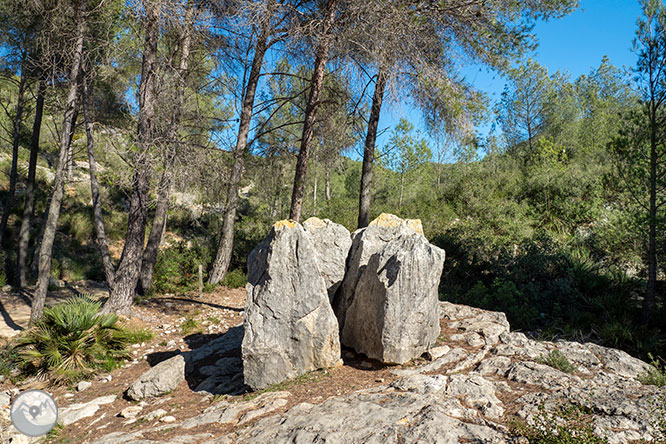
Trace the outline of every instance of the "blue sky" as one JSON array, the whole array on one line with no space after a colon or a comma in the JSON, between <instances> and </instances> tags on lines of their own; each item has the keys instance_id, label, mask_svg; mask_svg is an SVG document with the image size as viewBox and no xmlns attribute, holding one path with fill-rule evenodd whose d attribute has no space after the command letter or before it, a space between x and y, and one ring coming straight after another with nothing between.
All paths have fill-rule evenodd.
<instances>
[{"instance_id":1,"label":"blue sky","mask_svg":"<svg viewBox=\"0 0 666 444\"><path fill-rule=\"evenodd\" d=\"M633 67L637 58L631 49L637 20L640 15L640 6L638 0L582 0L578 9L571 14L561 19L537 23L534 31L540 46L530 56L546 67L551 74L559 70L568 72L573 79L598 67L603 56L607 55L615 66ZM505 82L500 75L486 69L475 67L464 71L467 78L474 86L488 94L492 102L498 101ZM403 116L414 123L417 128L421 127L420 111L403 104L391 104L383 109L380 128L389 128L378 140L378 146L382 146L386 143L390 130ZM490 123L479 128L479 132L485 136L490 128Z\"/></svg>"}]
</instances>

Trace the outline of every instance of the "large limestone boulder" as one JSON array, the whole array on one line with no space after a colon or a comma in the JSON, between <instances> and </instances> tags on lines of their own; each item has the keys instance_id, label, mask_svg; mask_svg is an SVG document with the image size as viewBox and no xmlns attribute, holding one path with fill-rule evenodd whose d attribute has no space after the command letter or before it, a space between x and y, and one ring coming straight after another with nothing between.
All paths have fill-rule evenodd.
<instances>
[{"instance_id":1,"label":"large limestone boulder","mask_svg":"<svg viewBox=\"0 0 666 444\"><path fill-rule=\"evenodd\" d=\"M322 220L312 216L303 223L303 227L310 237L315 250L320 272L324 279L330 300L332 300L345 275L346 263L347 258L352 242L350 232L343 226L326 219Z\"/></svg>"},{"instance_id":2,"label":"large limestone boulder","mask_svg":"<svg viewBox=\"0 0 666 444\"><path fill-rule=\"evenodd\" d=\"M423 235L422 225L420 220L401 219L392 214L382 213L379 217L371 222L368 227L357 230L352 234L352 242L347 261L347 268L341 285L333 301L333 307L342 331L344 324L346 312L351 304L359 278L366 267L372 255L376 253L388 242L401 236L408 236L416 233Z\"/></svg>"},{"instance_id":3,"label":"large limestone boulder","mask_svg":"<svg viewBox=\"0 0 666 444\"><path fill-rule=\"evenodd\" d=\"M267 238L258 245L249 256L248 269L247 299L244 318L244 336L242 344L243 372L246 384L256 390L300 375L312 370L336 366L340 359L340 349L338 324L329 302L327 288L318 266L317 253L308 235L300 224L292 221L280 221L275 224Z\"/></svg>"},{"instance_id":4,"label":"large limestone boulder","mask_svg":"<svg viewBox=\"0 0 666 444\"><path fill-rule=\"evenodd\" d=\"M430 244L422 234L419 221L402 220L392 215L383 214L366 228L355 233L347 271L341 290L335 302L336 313L342 326L341 342L372 358L387 363L404 363L419 356L435 343L440 331L439 318L438 286L445 256L444 251Z\"/></svg>"}]
</instances>

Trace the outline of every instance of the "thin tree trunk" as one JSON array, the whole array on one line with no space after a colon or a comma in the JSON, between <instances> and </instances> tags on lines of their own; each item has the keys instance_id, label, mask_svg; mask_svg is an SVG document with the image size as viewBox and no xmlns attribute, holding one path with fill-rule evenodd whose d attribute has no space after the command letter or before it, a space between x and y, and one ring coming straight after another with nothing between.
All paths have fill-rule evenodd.
<instances>
[{"instance_id":1,"label":"thin tree trunk","mask_svg":"<svg viewBox=\"0 0 666 444\"><path fill-rule=\"evenodd\" d=\"M153 219L147 243L143 253L140 275L137 291L141 294L146 294L150 291L159 249L166 228L171 187L172 175L171 171L173 162L168 160L160 182L158 196Z\"/></svg>"},{"instance_id":2,"label":"thin tree trunk","mask_svg":"<svg viewBox=\"0 0 666 444\"><path fill-rule=\"evenodd\" d=\"M67 179L71 179L73 174L74 158L73 145L70 140L67 159ZM71 133L73 137L77 124L79 111L80 107L81 109L81 104L80 99L81 93L79 93L79 97L75 106L74 116L72 120L73 124L72 125Z\"/></svg>"},{"instance_id":3,"label":"thin tree trunk","mask_svg":"<svg viewBox=\"0 0 666 444\"><path fill-rule=\"evenodd\" d=\"M51 204L52 196L50 195L47 200L44 211L42 215L42 221L39 235L38 236L31 264L30 271L30 276L36 276L38 271L39 257L43 237L50 206ZM68 138L68 145L72 143L78 115L78 107L80 104L77 97L77 100L72 118L72 122ZM67 179L68 175L64 178Z\"/></svg>"},{"instance_id":4,"label":"thin tree trunk","mask_svg":"<svg viewBox=\"0 0 666 444\"><path fill-rule=\"evenodd\" d=\"M528 141L530 156L534 156L533 140L532 129L531 120L529 116L529 112L528 111L527 121Z\"/></svg>"},{"instance_id":5,"label":"thin tree trunk","mask_svg":"<svg viewBox=\"0 0 666 444\"><path fill-rule=\"evenodd\" d=\"M277 165L277 167L273 169L273 178L275 186L274 189L274 194L273 205L271 215L272 220L276 220L278 214L280 209L280 197L282 185L282 168L280 163L273 158L274 165Z\"/></svg>"},{"instance_id":6,"label":"thin tree trunk","mask_svg":"<svg viewBox=\"0 0 666 444\"><path fill-rule=\"evenodd\" d=\"M74 50L74 54L69 79L70 84L63 121L61 138L59 150L59 160L56 170L53 189L39 255L38 279L31 311L31 323L35 322L41 317L47 294L48 284L51 270L52 250L64 192L66 168L74 116L79 92L78 81L81 71L85 23L83 15L84 2L80 2L77 11L77 36Z\"/></svg>"},{"instance_id":7,"label":"thin tree trunk","mask_svg":"<svg viewBox=\"0 0 666 444\"><path fill-rule=\"evenodd\" d=\"M313 197L313 216L317 216L317 189L318 179L316 171L315 172L314 178Z\"/></svg>"},{"instance_id":8,"label":"thin tree trunk","mask_svg":"<svg viewBox=\"0 0 666 444\"><path fill-rule=\"evenodd\" d=\"M192 4L188 3L185 20L186 26L183 37L179 66L177 71L178 81L172 116L171 133L168 141L170 148L166 159L162 176L160 180L158 195L154 216L147 244L143 252L138 289L139 293L144 294L150 291L158 253L166 228L170 195L172 184L173 166L177 153L178 141L186 79L189 62L192 30L193 10Z\"/></svg>"},{"instance_id":9,"label":"thin tree trunk","mask_svg":"<svg viewBox=\"0 0 666 444\"><path fill-rule=\"evenodd\" d=\"M32 279L36 279L38 271L39 257L40 250L45 228L52 196L49 195L46 202L45 209L42 213L41 218L40 230L35 243L35 247L30 265L29 275L30 275Z\"/></svg>"},{"instance_id":10,"label":"thin tree trunk","mask_svg":"<svg viewBox=\"0 0 666 444\"><path fill-rule=\"evenodd\" d=\"M139 277L144 245L146 216L146 202L149 192L151 175L150 152L155 138L155 123L157 54L159 33L160 6L158 0L148 0L143 3L146 9L145 34L141 79L139 95L138 149L134 156L134 171L128 218L128 223L123 250L109 297L102 309L102 313L126 314L130 312L136 287Z\"/></svg>"},{"instance_id":11,"label":"thin tree trunk","mask_svg":"<svg viewBox=\"0 0 666 444\"><path fill-rule=\"evenodd\" d=\"M404 184L404 173L401 173L400 178L401 178L400 183L399 205L399 209L403 208L402 207L403 198Z\"/></svg>"},{"instance_id":12,"label":"thin tree trunk","mask_svg":"<svg viewBox=\"0 0 666 444\"><path fill-rule=\"evenodd\" d=\"M360 190L359 205L358 228L368 227L371 198L371 192L373 165L378 125L382 106L386 82L386 73L380 68L377 79L369 118L366 138L364 148L364 154L362 166L361 186Z\"/></svg>"},{"instance_id":13,"label":"thin tree trunk","mask_svg":"<svg viewBox=\"0 0 666 444\"><path fill-rule=\"evenodd\" d=\"M23 111L23 98L27 79L27 75L25 71L25 55L24 61L21 65L21 75L19 83L19 87L13 133L12 161L11 165L9 189L8 194L5 200L2 216L0 219L0 246L2 244L9 216L13 206L15 194L17 178L18 151L19 149L20 129Z\"/></svg>"},{"instance_id":14,"label":"thin tree trunk","mask_svg":"<svg viewBox=\"0 0 666 444\"><path fill-rule=\"evenodd\" d=\"M256 91L265 54L268 47L268 40L271 29L271 20L274 1L270 1L267 5L267 13L262 26L262 30L256 44L250 72L247 83L241 111L239 129L237 141L233 154L232 172L229 181L221 235L216 256L208 280L208 284L216 284L223 280L227 272L232 255L234 236L234 228L239 196L238 195L238 188L241 180L245 155L247 150L247 142L253 110Z\"/></svg>"},{"instance_id":15,"label":"thin tree trunk","mask_svg":"<svg viewBox=\"0 0 666 444\"><path fill-rule=\"evenodd\" d=\"M96 163L94 151L94 144L93 123L91 118L89 105L90 91L87 81L83 80L83 93L82 100L84 117L86 134L88 161L89 159L89 171L93 211L93 217L96 234L96 242L102 258L103 267L107 283L110 289L114 282L114 267L112 263L105 232L102 208L99 191L99 186L96 174Z\"/></svg>"},{"instance_id":16,"label":"thin tree trunk","mask_svg":"<svg viewBox=\"0 0 666 444\"><path fill-rule=\"evenodd\" d=\"M326 8L327 17L324 26L323 35L317 47L309 97L306 106L300 147L295 172L289 218L296 221L300 221L309 158L316 116L320 98L328 55L332 37L332 29L334 24L338 0L328 0Z\"/></svg>"},{"instance_id":17,"label":"thin tree trunk","mask_svg":"<svg viewBox=\"0 0 666 444\"><path fill-rule=\"evenodd\" d=\"M17 257L18 284L19 288L25 288L27 285L27 275L26 264L30 235L31 222L34 210L35 196L35 181L37 160L39 148L46 84L44 78L40 78L35 108L35 114L33 124L27 181L26 185L24 207L20 230Z\"/></svg>"},{"instance_id":18,"label":"thin tree trunk","mask_svg":"<svg viewBox=\"0 0 666 444\"><path fill-rule=\"evenodd\" d=\"M653 99L651 104L650 141L650 174L649 179L650 183L649 194L649 227L648 250L648 278L645 298L642 309L642 320L645 325L649 322L654 308L656 288L657 272L656 237L657 209L656 200L657 154L656 150L657 146L656 110Z\"/></svg>"},{"instance_id":19,"label":"thin tree trunk","mask_svg":"<svg viewBox=\"0 0 666 444\"><path fill-rule=\"evenodd\" d=\"M280 200L280 196L279 189L275 194L274 196L273 205L271 213L271 217L274 221L275 220L278 213Z\"/></svg>"},{"instance_id":20,"label":"thin tree trunk","mask_svg":"<svg viewBox=\"0 0 666 444\"><path fill-rule=\"evenodd\" d=\"M331 197L330 182L330 171L328 166L327 165L325 172L325 192L326 202L330 201Z\"/></svg>"}]
</instances>

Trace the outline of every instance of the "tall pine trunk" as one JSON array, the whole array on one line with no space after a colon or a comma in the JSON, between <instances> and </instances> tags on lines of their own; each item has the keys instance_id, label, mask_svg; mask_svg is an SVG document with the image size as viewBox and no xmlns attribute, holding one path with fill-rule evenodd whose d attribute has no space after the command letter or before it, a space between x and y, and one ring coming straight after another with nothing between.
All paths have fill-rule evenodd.
<instances>
[{"instance_id":1,"label":"tall pine trunk","mask_svg":"<svg viewBox=\"0 0 666 444\"><path fill-rule=\"evenodd\" d=\"M82 100L85 126L87 151L89 163L89 171L91 192L93 211L93 219L96 235L96 243L101 255L105 277L110 289L113 284L115 273L108 247L108 243L106 238L104 224L101 200L100 201L99 184L96 176L97 168L94 150L95 147L94 142L93 123L89 103L89 99L91 95L88 82L84 80L82 85L83 89L83 93Z\"/></svg>"},{"instance_id":2,"label":"tall pine trunk","mask_svg":"<svg viewBox=\"0 0 666 444\"><path fill-rule=\"evenodd\" d=\"M160 245L161 245L167 222L170 195L172 184L173 166L177 153L183 101L185 90L187 73L189 65L190 50L192 35L193 6L189 3L185 18L185 30L183 35L180 59L178 69L176 73L178 79L176 89L176 97L174 101L169 140L169 149L164 166L164 170L159 184L159 188L155 211L147 244L143 252L138 290L142 294L149 292L152 285L154 270Z\"/></svg>"},{"instance_id":3,"label":"tall pine trunk","mask_svg":"<svg viewBox=\"0 0 666 444\"><path fill-rule=\"evenodd\" d=\"M314 68L311 81L310 92L306 106L300 147L295 172L289 218L296 221L300 220L307 173L307 170L317 111L319 105L326 65L332 38L332 30L335 20L338 0L328 0L326 8L326 16L321 38L316 50Z\"/></svg>"},{"instance_id":4,"label":"tall pine trunk","mask_svg":"<svg viewBox=\"0 0 666 444\"><path fill-rule=\"evenodd\" d=\"M133 159L134 171L129 206L128 223L123 250L109 297L102 309L102 313L111 313L126 314L130 312L140 272L144 244L146 217L146 201L148 196L152 171L150 155L155 135L155 124L157 52L159 33L160 6L158 0L146 0L144 4L146 12L142 69L139 98L138 147Z\"/></svg>"},{"instance_id":5,"label":"tall pine trunk","mask_svg":"<svg viewBox=\"0 0 666 444\"><path fill-rule=\"evenodd\" d=\"M371 188L372 182L373 164L375 153L375 148L378 126L385 89L386 81L386 74L384 70L380 69L377 77L369 119L364 149L364 157L363 157L359 205L358 227L363 228L368 226L371 200Z\"/></svg>"},{"instance_id":6,"label":"tall pine trunk","mask_svg":"<svg viewBox=\"0 0 666 444\"><path fill-rule=\"evenodd\" d=\"M46 82L43 77L39 79L39 84L35 107L35 113L32 131L29 162L23 213L19 234L19 239L17 257L17 275L19 288L25 288L27 285L27 271L26 264L30 235L31 224L34 211L35 197L35 181L37 160L39 148L46 86Z\"/></svg>"},{"instance_id":7,"label":"tall pine trunk","mask_svg":"<svg viewBox=\"0 0 666 444\"><path fill-rule=\"evenodd\" d=\"M227 191L227 196L220 239L216 256L208 280L208 284L216 284L223 280L228 270L232 255L234 236L234 228L239 198L238 190L242 175L244 160L248 146L247 142L254 105L255 95L261 72L264 57L268 47L268 40L271 30L271 19L275 2L271 0L267 5L267 11L262 26L262 30L257 40L250 72L245 90L241 111L239 129L236 145L233 152L233 163Z\"/></svg>"},{"instance_id":8,"label":"tall pine trunk","mask_svg":"<svg viewBox=\"0 0 666 444\"><path fill-rule=\"evenodd\" d=\"M13 206L15 194L17 178L17 173L18 155L20 136L20 128L22 119L23 109L24 93L27 79L27 75L25 67L25 55L21 67L21 74L20 78L13 133L12 160L11 162L9 190L4 203L3 212L0 221L0 246L2 244L8 221Z\"/></svg>"},{"instance_id":9,"label":"tall pine trunk","mask_svg":"<svg viewBox=\"0 0 666 444\"><path fill-rule=\"evenodd\" d=\"M80 2L77 7L76 20L76 41L74 47L73 58L69 78L69 87L63 121L59 152L59 160L56 170L50 204L48 210L43 236L39 251L38 272L38 279L31 311L31 323L35 322L41 317L46 299L51 268L52 252L64 192L65 180L69 149L71 142L71 135L79 93L78 80L81 74L85 25L86 25L83 13L84 2Z\"/></svg>"}]
</instances>

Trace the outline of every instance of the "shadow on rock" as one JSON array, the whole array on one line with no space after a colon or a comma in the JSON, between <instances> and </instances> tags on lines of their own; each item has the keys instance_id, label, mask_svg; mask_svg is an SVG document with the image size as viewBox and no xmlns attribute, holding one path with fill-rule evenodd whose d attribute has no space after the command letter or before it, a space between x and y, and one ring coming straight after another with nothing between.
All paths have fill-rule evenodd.
<instances>
[{"instance_id":1,"label":"shadow on rock","mask_svg":"<svg viewBox=\"0 0 666 444\"><path fill-rule=\"evenodd\" d=\"M181 354L181 350L170 350L166 351L156 352L146 355L146 359L150 366L153 367L160 363L169 359L176 355Z\"/></svg>"},{"instance_id":2,"label":"shadow on rock","mask_svg":"<svg viewBox=\"0 0 666 444\"><path fill-rule=\"evenodd\" d=\"M243 365L241 357L241 345L243 337L243 326L237 326L222 335L193 334L185 338L187 344L207 344L186 353L186 359L188 364L186 372L186 379L191 389L196 392L203 392L215 395L224 394L236 395L247 391L243 376Z\"/></svg>"},{"instance_id":3,"label":"shadow on rock","mask_svg":"<svg viewBox=\"0 0 666 444\"><path fill-rule=\"evenodd\" d=\"M128 398L136 401L144 398L159 396L174 390L185 379L192 391L213 394L239 394L247 391L243 378L243 369L241 357L241 345L243 337L243 326L237 326L232 328L223 335L216 335L204 345L186 352L172 351L154 353L149 356L148 361L152 367L138 378L129 388L126 394Z\"/></svg>"},{"instance_id":4,"label":"shadow on rock","mask_svg":"<svg viewBox=\"0 0 666 444\"><path fill-rule=\"evenodd\" d=\"M223 337L226 333L207 334L201 333L195 333L188 335L183 338L184 342L188 345L191 350L204 346L210 343Z\"/></svg>"},{"instance_id":5,"label":"shadow on rock","mask_svg":"<svg viewBox=\"0 0 666 444\"><path fill-rule=\"evenodd\" d=\"M369 358L363 354L357 353L352 349L347 347L343 347L343 353L342 351L343 360L345 365L362 371L373 371L382 369L390 366L389 364L385 364L377 360Z\"/></svg>"}]
</instances>

